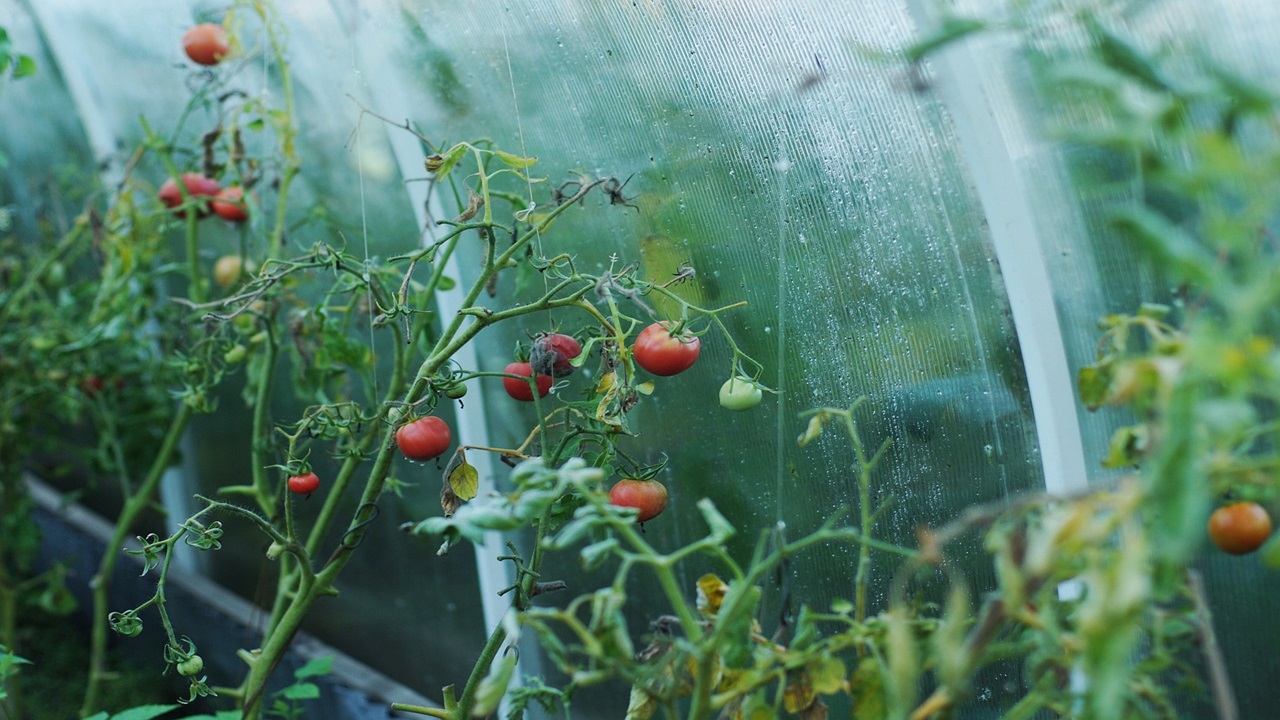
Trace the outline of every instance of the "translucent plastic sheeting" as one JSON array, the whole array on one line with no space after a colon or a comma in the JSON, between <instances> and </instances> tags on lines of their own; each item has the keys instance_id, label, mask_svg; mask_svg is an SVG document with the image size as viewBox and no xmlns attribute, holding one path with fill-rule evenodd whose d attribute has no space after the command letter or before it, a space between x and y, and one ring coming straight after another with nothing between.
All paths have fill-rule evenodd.
<instances>
[{"instance_id":1,"label":"translucent plastic sheeting","mask_svg":"<svg viewBox=\"0 0 1280 720\"><path fill-rule=\"evenodd\" d=\"M824 2L619 3L293 1L280 3L297 84L304 170L297 192L323 221L304 225L296 243L342 237L385 255L415 244L420 231L403 183L425 179L400 170L395 129L360 116L359 102L386 115L391 98L437 144L487 136L509 151L540 157L536 170L550 180L529 190L540 205L549 204L548 190L578 172L627 180L633 209L596 196L558 221L543 242L592 271L632 262L654 277L670 276L684 262L698 272L680 291L706 308L747 300L724 318L744 350L766 365L762 380L779 392L749 414L731 414L716 405L716 391L729 373L730 349L709 334L700 364L684 375L661 380L636 412L628 453L651 462L667 456L672 505L646 532L662 550L705 533L693 502L707 496L741 531L729 550L745 562L760 530L783 524L793 539L856 501L852 451L834 432L801 450L802 410L869 399L861 422L869 448L893 440L873 483L876 502L892 499L873 531L888 540L913 546L916 525L945 523L966 506L1043 485L1029 398L999 267L946 107L896 65L873 60L863 48L892 48L911 42L916 31L905 6L888 2L837 14ZM214 4L99 3L39 0L12 8L12 24L44 33L48 73L5 88L6 148L24 131L81 162L88 146L111 168L140 137L139 115L164 132L188 93L177 37ZM421 486L385 506L378 525L343 578L341 598L318 605L311 631L426 693L460 680L482 639L474 569L466 551L436 559L433 545L393 533L399 521L437 513L433 472L403 470ZM1116 262L1099 249L1063 246L1078 261L1054 272L1073 359L1087 347L1097 309L1109 304L1092 265ZM785 573L793 602L823 609L852 593L855 549L833 546L798 558ZM197 426L198 489L206 492L248 471L221 449L244 442L228 393L218 419ZM1031 177L1055 179L1035 201L1069 238L1079 233L1084 211L1063 205L1068 181L1052 148L1013 148ZM469 396L466 412L484 412L495 445L518 444L532 418L491 383L486 403ZM502 370L515 341L539 330L583 324L582 316L556 314L480 337L484 370ZM260 554L215 556L214 576L251 594L259 580ZM665 607L659 594L638 580L628 612L636 639ZM620 716L626 689L614 686L574 703L580 717ZM574 593L608 582L605 576L584 576L569 556L552 563L543 576L569 579ZM232 69L249 92L272 92L279 80L256 59ZM990 585L989 563L974 543L956 556L980 586ZM996 709L1016 675L987 677L977 695ZM882 608L895 559L874 565L873 609ZM777 626L781 588L771 586L761 620L768 634ZM237 248L240 238L230 231L207 238L209 259ZM990 80L1011 108L1021 108L1016 75ZM16 174L32 175L40 154L7 150ZM693 561L679 578L691 598L697 577L713 567ZM494 306L517 297L517 288L501 285ZM262 228L250 228L246 243L260 242ZM298 409L280 397L281 418Z\"/></svg>"},{"instance_id":2,"label":"translucent plastic sheeting","mask_svg":"<svg viewBox=\"0 0 1280 720\"><path fill-rule=\"evenodd\" d=\"M699 365L678 377L658 380L655 393L636 410L639 434L625 450L647 461L670 457L662 479L673 493L669 511L646 526L651 542L666 550L706 532L693 503L708 496L742 531L730 550L745 561L760 530L783 523L794 538L857 500L849 444L832 433L804 450L794 444L805 423L797 414L815 406L845 407L861 394L869 397L868 410L861 418L868 446L894 439L875 481L874 498L894 498L874 531L911 546L916 525L946 522L962 507L1042 484L1027 393L1000 277L945 111L929 93L916 93L901 68L868 60L858 47L906 44L915 32L905 10L884 5L834 17L824 3L761 3L576 5L480 2L418 8L414 42L400 62L416 123L443 142L486 135L512 151L540 157L537 168L554 186L572 170L627 179L637 209L609 205L601 196L559 221L543 243L575 254L580 267L604 271L614 256L660 278L687 262L699 273L685 288L689 299L708 308L746 299L748 306L725 316L743 349L767 365L762 380L781 392L749 414L730 414L717 406L714 394L729 373L730 350L708 334ZM794 603L823 608L852 592L855 550L824 548L791 564L786 579ZM518 443L531 418L500 397L487 405L496 442ZM634 634L666 609L658 593L637 579L629 610ZM619 710L626 697L614 688L575 703L585 718ZM570 578L573 591L608 582L604 576L583 577L572 557L553 563L543 576ZM486 336L489 369L502 369L519 334ZM874 607L881 607L894 559L875 564ZM529 333L583 321L568 314L529 322ZM693 561L679 578L692 598L695 578L713 566ZM777 625L779 587L760 616L767 634ZM996 704L1008 678L993 678L981 695ZM971 562L979 583L989 582L982 555ZM548 191L535 187L532 198L545 205ZM503 285L494 305L514 295Z\"/></svg>"}]
</instances>

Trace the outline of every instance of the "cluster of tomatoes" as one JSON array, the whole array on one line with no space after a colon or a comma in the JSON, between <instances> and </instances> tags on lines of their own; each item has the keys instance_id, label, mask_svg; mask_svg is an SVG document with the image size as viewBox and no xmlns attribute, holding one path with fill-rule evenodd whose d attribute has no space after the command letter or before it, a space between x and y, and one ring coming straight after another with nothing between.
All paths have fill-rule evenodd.
<instances>
[{"instance_id":1,"label":"cluster of tomatoes","mask_svg":"<svg viewBox=\"0 0 1280 720\"><path fill-rule=\"evenodd\" d=\"M223 188L217 180L198 173L183 173L179 179L169 178L161 186L158 192L158 198L165 207L173 210L178 217L186 217L184 192L194 204L197 217L203 218L212 213L229 222L240 223L248 219L242 186L234 186ZM230 53L230 43L226 30L221 26L210 22L194 26L185 33L182 40L184 50L189 58L200 65L212 66L217 64Z\"/></svg>"}]
</instances>

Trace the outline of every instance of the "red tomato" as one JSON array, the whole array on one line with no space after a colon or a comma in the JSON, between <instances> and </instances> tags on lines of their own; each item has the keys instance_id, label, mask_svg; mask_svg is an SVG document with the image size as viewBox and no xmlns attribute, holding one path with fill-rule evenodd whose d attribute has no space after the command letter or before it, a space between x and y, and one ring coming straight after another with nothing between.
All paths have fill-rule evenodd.
<instances>
[{"instance_id":1,"label":"red tomato","mask_svg":"<svg viewBox=\"0 0 1280 720\"><path fill-rule=\"evenodd\" d=\"M502 380L504 388L508 395L517 400L528 402L533 401L533 393L529 382L510 377L504 377ZM510 375L518 375L526 378L535 375L529 362L514 362L505 367L504 372ZM542 374L537 374L535 379L539 398L545 397L548 393L553 382L552 377Z\"/></svg>"},{"instance_id":2,"label":"red tomato","mask_svg":"<svg viewBox=\"0 0 1280 720\"><path fill-rule=\"evenodd\" d=\"M557 378L565 377L573 373L574 368L570 361L582 354L582 348L576 339L568 335L557 333L542 334L534 340L530 356L530 364L537 372Z\"/></svg>"},{"instance_id":3,"label":"red tomato","mask_svg":"<svg viewBox=\"0 0 1280 720\"><path fill-rule=\"evenodd\" d=\"M218 64L229 52L230 47L226 31L222 26L211 23L202 23L191 28L182 36L183 49L191 60L201 65L210 66Z\"/></svg>"},{"instance_id":4,"label":"red tomato","mask_svg":"<svg viewBox=\"0 0 1280 720\"><path fill-rule=\"evenodd\" d=\"M415 460L427 460L440 456L449 448L452 440L450 428L446 422L436 416L425 416L401 426L396 433L396 443L405 457Z\"/></svg>"},{"instance_id":5,"label":"red tomato","mask_svg":"<svg viewBox=\"0 0 1280 720\"><path fill-rule=\"evenodd\" d=\"M656 480L622 479L611 488L609 495L610 503L615 506L633 508L638 511L637 521L642 523L652 519L662 513L668 501L668 492L664 485Z\"/></svg>"},{"instance_id":6,"label":"red tomato","mask_svg":"<svg viewBox=\"0 0 1280 720\"><path fill-rule=\"evenodd\" d=\"M311 493L318 489L320 481L317 475L313 472L309 472L304 474L293 476L288 479L287 484L290 491L296 494L306 495Z\"/></svg>"},{"instance_id":7,"label":"red tomato","mask_svg":"<svg viewBox=\"0 0 1280 720\"><path fill-rule=\"evenodd\" d=\"M221 218L230 222L240 223L248 220L247 208L243 200L243 188L239 186L233 186L221 190L216 193L215 199L210 204L212 211Z\"/></svg>"},{"instance_id":8,"label":"red tomato","mask_svg":"<svg viewBox=\"0 0 1280 720\"><path fill-rule=\"evenodd\" d=\"M217 181L196 173L184 173L181 177L188 194L199 201L197 216L207 215L208 211L207 204L200 198L216 196L221 188ZM182 192L173 178L167 178L158 191L158 197L167 208L179 208L183 202ZM179 217L185 217L185 210L179 209L174 212Z\"/></svg>"},{"instance_id":9,"label":"red tomato","mask_svg":"<svg viewBox=\"0 0 1280 720\"><path fill-rule=\"evenodd\" d=\"M654 375L665 376L675 375L689 369L696 361L700 353L700 339L692 335L680 335L672 338L667 329L672 323L664 321L650 325L642 330L636 338L633 348L633 357L638 365Z\"/></svg>"},{"instance_id":10,"label":"red tomato","mask_svg":"<svg viewBox=\"0 0 1280 720\"><path fill-rule=\"evenodd\" d=\"M1253 552L1264 544L1272 532L1272 522L1266 510L1255 502L1239 502L1219 508L1212 513L1208 523L1208 533L1214 544L1226 553L1237 555Z\"/></svg>"}]
</instances>

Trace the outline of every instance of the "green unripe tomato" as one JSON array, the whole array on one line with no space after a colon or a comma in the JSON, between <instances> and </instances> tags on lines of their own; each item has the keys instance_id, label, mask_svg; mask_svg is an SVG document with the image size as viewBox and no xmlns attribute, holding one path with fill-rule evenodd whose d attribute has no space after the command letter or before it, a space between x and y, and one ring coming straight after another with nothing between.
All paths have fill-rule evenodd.
<instances>
[{"instance_id":1,"label":"green unripe tomato","mask_svg":"<svg viewBox=\"0 0 1280 720\"><path fill-rule=\"evenodd\" d=\"M247 350L245 346L241 344L236 344L227 350L224 354L224 361L228 364L233 365L241 363L245 358L247 354Z\"/></svg>"},{"instance_id":2,"label":"green unripe tomato","mask_svg":"<svg viewBox=\"0 0 1280 720\"><path fill-rule=\"evenodd\" d=\"M719 401L722 407L734 411L743 411L753 408L761 402L763 395L761 388L753 381L739 375L726 381L719 390Z\"/></svg>"},{"instance_id":3,"label":"green unripe tomato","mask_svg":"<svg viewBox=\"0 0 1280 720\"><path fill-rule=\"evenodd\" d=\"M467 386L462 383L456 383L449 386L444 389L444 395L451 399L459 399L463 397L467 394L468 390Z\"/></svg>"},{"instance_id":4,"label":"green unripe tomato","mask_svg":"<svg viewBox=\"0 0 1280 720\"><path fill-rule=\"evenodd\" d=\"M177 668L179 674L185 677L192 677L197 675L203 670L204 666L202 658L198 655L192 655L188 658L178 663Z\"/></svg>"}]
</instances>

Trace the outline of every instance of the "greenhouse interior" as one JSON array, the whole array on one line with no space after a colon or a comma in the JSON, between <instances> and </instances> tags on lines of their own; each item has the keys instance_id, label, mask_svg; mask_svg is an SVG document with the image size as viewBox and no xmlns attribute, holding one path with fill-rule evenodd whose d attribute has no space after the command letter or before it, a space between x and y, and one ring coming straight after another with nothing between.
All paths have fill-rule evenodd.
<instances>
[{"instance_id":1,"label":"greenhouse interior","mask_svg":"<svg viewBox=\"0 0 1280 720\"><path fill-rule=\"evenodd\" d=\"M1273 718L1280 626L1266 599L1280 589L1280 296L1280 5L1269 0L741 0L683 1L427 0L0 0L0 719L315 718L814 720Z\"/></svg>"}]
</instances>

